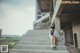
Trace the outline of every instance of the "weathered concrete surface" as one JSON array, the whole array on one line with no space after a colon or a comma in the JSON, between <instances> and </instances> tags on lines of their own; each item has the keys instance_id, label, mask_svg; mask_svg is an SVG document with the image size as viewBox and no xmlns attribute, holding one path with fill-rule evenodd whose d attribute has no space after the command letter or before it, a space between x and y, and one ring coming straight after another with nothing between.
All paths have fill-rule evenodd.
<instances>
[{"instance_id":1,"label":"weathered concrete surface","mask_svg":"<svg viewBox=\"0 0 80 53\"><path fill-rule=\"evenodd\" d=\"M73 29L73 34L76 33L77 35L77 37L78 47L80 50L80 24L74 22L72 27ZM74 36L73 37L74 39Z\"/></svg>"},{"instance_id":2,"label":"weathered concrete surface","mask_svg":"<svg viewBox=\"0 0 80 53\"><path fill-rule=\"evenodd\" d=\"M70 53L80 53L80 49L76 48L77 47L67 46Z\"/></svg>"},{"instance_id":3,"label":"weathered concrete surface","mask_svg":"<svg viewBox=\"0 0 80 53\"><path fill-rule=\"evenodd\" d=\"M31 30L27 32L18 43L18 44L15 45L14 48L9 51L9 53L69 53L67 50L67 48L61 40L60 37L57 37L58 40L57 43L56 49L52 49L50 46L49 32L49 30Z\"/></svg>"}]
</instances>

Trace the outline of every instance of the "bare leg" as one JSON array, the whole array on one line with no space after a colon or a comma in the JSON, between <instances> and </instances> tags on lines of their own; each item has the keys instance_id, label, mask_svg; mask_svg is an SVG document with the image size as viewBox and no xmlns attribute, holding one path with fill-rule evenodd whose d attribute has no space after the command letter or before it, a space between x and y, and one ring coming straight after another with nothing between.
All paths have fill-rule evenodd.
<instances>
[{"instance_id":1,"label":"bare leg","mask_svg":"<svg viewBox=\"0 0 80 53\"><path fill-rule=\"evenodd\" d=\"M54 36L51 36L51 47L55 46L55 41L56 43L55 38Z\"/></svg>"},{"instance_id":2,"label":"bare leg","mask_svg":"<svg viewBox=\"0 0 80 53\"><path fill-rule=\"evenodd\" d=\"M51 36L51 47L53 47L53 36Z\"/></svg>"},{"instance_id":3,"label":"bare leg","mask_svg":"<svg viewBox=\"0 0 80 53\"><path fill-rule=\"evenodd\" d=\"M52 39L54 45L56 42L55 36L53 36L53 41Z\"/></svg>"},{"instance_id":4,"label":"bare leg","mask_svg":"<svg viewBox=\"0 0 80 53\"><path fill-rule=\"evenodd\" d=\"M53 37L52 35L51 40L51 47L55 47L56 40L54 35Z\"/></svg>"}]
</instances>

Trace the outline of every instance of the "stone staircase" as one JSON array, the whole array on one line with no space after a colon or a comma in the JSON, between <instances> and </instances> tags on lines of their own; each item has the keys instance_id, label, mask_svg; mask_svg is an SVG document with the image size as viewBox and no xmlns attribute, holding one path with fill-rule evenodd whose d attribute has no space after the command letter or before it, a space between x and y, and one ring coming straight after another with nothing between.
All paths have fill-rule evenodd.
<instances>
[{"instance_id":1,"label":"stone staircase","mask_svg":"<svg viewBox=\"0 0 80 53\"><path fill-rule=\"evenodd\" d=\"M52 49L50 46L49 32L48 30L30 30L25 34L27 35L24 35L20 41L14 46L15 47L8 52L11 53L69 53L67 50L67 48L62 41L60 37L57 37L57 45L56 49Z\"/></svg>"}]
</instances>

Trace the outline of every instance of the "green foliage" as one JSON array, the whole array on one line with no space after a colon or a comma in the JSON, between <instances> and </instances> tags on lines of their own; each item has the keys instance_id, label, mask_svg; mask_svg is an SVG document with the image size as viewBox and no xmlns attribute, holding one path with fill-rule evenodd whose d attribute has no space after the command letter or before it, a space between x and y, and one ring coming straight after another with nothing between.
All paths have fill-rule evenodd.
<instances>
[{"instance_id":1,"label":"green foliage","mask_svg":"<svg viewBox=\"0 0 80 53\"><path fill-rule=\"evenodd\" d=\"M17 41L18 41L22 38L19 36L15 36L17 37L3 37L0 42L1 44L0 45L7 44L9 49L12 48L13 48L13 47ZM2 42L1 43L1 41L2 41Z\"/></svg>"},{"instance_id":2,"label":"green foliage","mask_svg":"<svg viewBox=\"0 0 80 53\"><path fill-rule=\"evenodd\" d=\"M15 43L16 42L10 42L8 45L9 50L10 49L14 47Z\"/></svg>"},{"instance_id":3,"label":"green foliage","mask_svg":"<svg viewBox=\"0 0 80 53\"><path fill-rule=\"evenodd\" d=\"M22 37L4 37L4 40L8 42L15 42L20 41L18 40Z\"/></svg>"}]
</instances>

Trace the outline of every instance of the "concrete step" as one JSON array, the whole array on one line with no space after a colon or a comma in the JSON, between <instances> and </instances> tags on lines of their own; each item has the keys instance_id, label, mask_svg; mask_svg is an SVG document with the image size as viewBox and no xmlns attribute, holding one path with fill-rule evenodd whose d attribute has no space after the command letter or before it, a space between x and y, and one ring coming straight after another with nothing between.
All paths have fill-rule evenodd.
<instances>
[{"instance_id":1,"label":"concrete step","mask_svg":"<svg viewBox=\"0 0 80 53\"><path fill-rule=\"evenodd\" d=\"M18 45L50 45L50 42L34 42L24 41L20 42L22 41L18 42L17 46ZM62 42L58 42L55 44L60 45L64 45L64 43Z\"/></svg>"},{"instance_id":2,"label":"concrete step","mask_svg":"<svg viewBox=\"0 0 80 53\"><path fill-rule=\"evenodd\" d=\"M29 37L41 37L48 38L49 37L49 33L45 34L38 33L34 34L24 35L26 36L22 38ZM57 36L55 37L59 37L61 36Z\"/></svg>"},{"instance_id":3,"label":"concrete step","mask_svg":"<svg viewBox=\"0 0 80 53\"><path fill-rule=\"evenodd\" d=\"M47 36L29 36L27 37L22 37L22 39L31 38L42 38L45 39L43 38L48 39L51 37ZM57 39L61 39L61 37L56 37Z\"/></svg>"},{"instance_id":4,"label":"concrete step","mask_svg":"<svg viewBox=\"0 0 80 53\"><path fill-rule=\"evenodd\" d=\"M67 50L67 48L62 41L59 35L57 38L57 45L55 49L52 49L50 46L49 32L49 30L29 30L22 38L13 48L13 49L10 50L9 53L69 53Z\"/></svg>"},{"instance_id":5,"label":"concrete step","mask_svg":"<svg viewBox=\"0 0 80 53\"><path fill-rule=\"evenodd\" d=\"M30 39L23 39L20 41L31 41L29 42L34 41L40 41L45 42L43 41L48 42L50 42L50 39L34 39L36 38L32 39L28 40ZM62 42L62 40L60 39L56 39L56 42Z\"/></svg>"},{"instance_id":6,"label":"concrete step","mask_svg":"<svg viewBox=\"0 0 80 53\"><path fill-rule=\"evenodd\" d=\"M27 36L29 37L24 37L21 39L33 38L38 38L41 39L39 38L45 39L43 38L48 39L51 37L47 36ZM56 37L56 39L61 39L61 37Z\"/></svg>"},{"instance_id":7,"label":"concrete step","mask_svg":"<svg viewBox=\"0 0 80 53\"><path fill-rule=\"evenodd\" d=\"M32 30L31 32L31 30L27 32L24 36L24 37L29 36L33 36L31 35L36 36L41 36L39 35L43 36L47 36L49 33L49 31L47 30Z\"/></svg>"},{"instance_id":8,"label":"concrete step","mask_svg":"<svg viewBox=\"0 0 80 53\"><path fill-rule=\"evenodd\" d=\"M49 50L53 49L49 46L51 45L18 45L13 48L15 49L27 49L40 50ZM56 46L56 48L54 49L59 50L66 50L68 49L64 46Z\"/></svg>"},{"instance_id":9,"label":"concrete step","mask_svg":"<svg viewBox=\"0 0 80 53\"><path fill-rule=\"evenodd\" d=\"M27 38L47 38L45 39L49 38L49 34L48 36L43 36L39 34L40 35L33 36L35 35L30 35L23 37L22 38L22 39Z\"/></svg>"},{"instance_id":10,"label":"concrete step","mask_svg":"<svg viewBox=\"0 0 80 53\"><path fill-rule=\"evenodd\" d=\"M34 39L50 39L50 37L48 36L27 36L29 37L24 37L20 39L31 39L29 38ZM61 39L61 37L56 37L56 39Z\"/></svg>"},{"instance_id":11,"label":"concrete step","mask_svg":"<svg viewBox=\"0 0 80 53\"><path fill-rule=\"evenodd\" d=\"M49 30L35 30L33 31L34 30L30 31L25 35L25 37L28 36L26 37L31 36L42 36L43 37L48 35L49 37ZM59 36L58 35L58 37L59 37Z\"/></svg>"},{"instance_id":12,"label":"concrete step","mask_svg":"<svg viewBox=\"0 0 80 53\"><path fill-rule=\"evenodd\" d=\"M33 42L31 41L38 42L50 42L50 40L40 39L42 40L38 39L30 39L32 40L26 39L28 40L23 39L23 40L20 41L26 41ZM56 42L62 42L62 40L56 40Z\"/></svg>"},{"instance_id":13,"label":"concrete step","mask_svg":"<svg viewBox=\"0 0 80 53\"><path fill-rule=\"evenodd\" d=\"M50 42L50 39L44 40L46 39L29 39L31 40L27 39L23 39L19 41L24 41L35 42ZM56 42L62 42L62 40L56 40Z\"/></svg>"},{"instance_id":14,"label":"concrete step","mask_svg":"<svg viewBox=\"0 0 80 53\"><path fill-rule=\"evenodd\" d=\"M35 50L31 49L33 50L27 49L14 49L10 50L10 53L70 53L66 50L62 51L63 50L52 50L54 49L48 50Z\"/></svg>"},{"instance_id":15,"label":"concrete step","mask_svg":"<svg viewBox=\"0 0 80 53\"><path fill-rule=\"evenodd\" d=\"M38 34L39 33L44 34L49 33L49 30L30 30L24 35L28 34L26 35L30 34L28 35L33 34L35 34L33 33ZM38 33L36 33L36 32L37 32Z\"/></svg>"}]
</instances>

